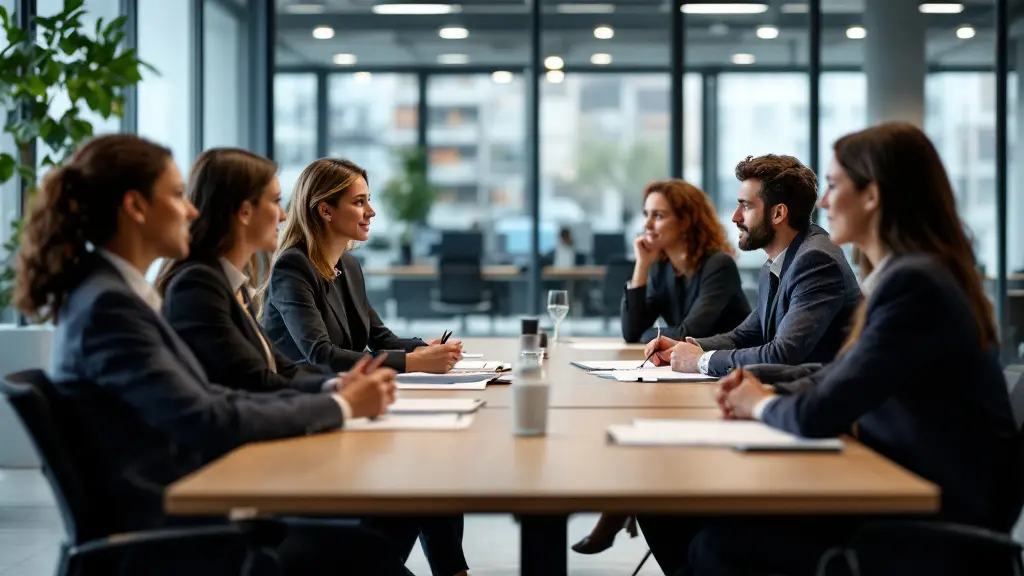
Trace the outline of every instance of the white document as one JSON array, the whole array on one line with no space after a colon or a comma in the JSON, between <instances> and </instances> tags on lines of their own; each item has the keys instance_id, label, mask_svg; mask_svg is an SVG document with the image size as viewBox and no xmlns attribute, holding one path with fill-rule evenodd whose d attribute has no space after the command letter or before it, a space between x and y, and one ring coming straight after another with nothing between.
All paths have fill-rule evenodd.
<instances>
[{"instance_id":1,"label":"white document","mask_svg":"<svg viewBox=\"0 0 1024 576\"><path fill-rule=\"evenodd\" d=\"M480 379L479 376L474 380L462 382L427 381L411 382L404 382L398 379L397 386L398 390L485 390L490 382L495 379L495 374L490 374L484 379Z\"/></svg>"},{"instance_id":2,"label":"white document","mask_svg":"<svg viewBox=\"0 0 1024 576\"><path fill-rule=\"evenodd\" d=\"M673 371L670 366L664 366L662 367L651 367L638 370L619 370L611 372L608 375L618 381L627 382L706 382L715 380L717 378L698 373L682 373Z\"/></svg>"},{"instance_id":3,"label":"white document","mask_svg":"<svg viewBox=\"0 0 1024 576\"><path fill-rule=\"evenodd\" d=\"M731 447L743 450L842 450L843 444L839 438L821 439L802 438L755 421L717 420L657 420L637 419L630 425L616 425L609 428L608 435L616 444L639 446L708 446Z\"/></svg>"},{"instance_id":4,"label":"white document","mask_svg":"<svg viewBox=\"0 0 1024 576\"><path fill-rule=\"evenodd\" d=\"M399 398L388 408L389 414L468 414L476 411L484 404L483 400L468 398Z\"/></svg>"},{"instance_id":5,"label":"white document","mask_svg":"<svg viewBox=\"0 0 1024 576\"><path fill-rule=\"evenodd\" d=\"M645 350L645 344L630 344L623 342L573 342L568 344L571 348L582 350L615 351L620 350Z\"/></svg>"},{"instance_id":6,"label":"white document","mask_svg":"<svg viewBox=\"0 0 1024 576\"><path fill-rule=\"evenodd\" d=\"M413 383L448 384L474 382L483 379L491 379L495 377L494 372L478 371L459 371L440 374L417 372L401 374L397 375L397 380L399 384L406 383Z\"/></svg>"},{"instance_id":7,"label":"white document","mask_svg":"<svg viewBox=\"0 0 1024 576\"><path fill-rule=\"evenodd\" d=\"M573 361L571 364L588 371L603 371L626 370L637 370L644 361L644 358L634 360L593 360ZM651 363L647 361L646 367L650 367Z\"/></svg>"},{"instance_id":8,"label":"white document","mask_svg":"<svg viewBox=\"0 0 1024 576\"><path fill-rule=\"evenodd\" d=\"M484 357L484 354L480 354L462 353L463 359L480 359Z\"/></svg>"},{"instance_id":9,"label":"white document","mask_svg":"<svg viewBox=\"0 0 1024 576\"><path fill-rule=\"evenodd\" d=\"M453 371L462 371L493 372L503 370L511 370L512 367L510 363L495 361L471 360L461 360L453 366Z\"/></svg>"},{"instance_id":10,"label":"white document","mask_svg":"<svg viewBox=\"0 0 1024 576\"><path fill-rule=\"evenodd\" d=\"M474 414L388 414L373 420L365 418L353 418L345 423L344 430L349 431L415 430L462 430L468 428L474 418Z\"/></svg>"}]
</instances>

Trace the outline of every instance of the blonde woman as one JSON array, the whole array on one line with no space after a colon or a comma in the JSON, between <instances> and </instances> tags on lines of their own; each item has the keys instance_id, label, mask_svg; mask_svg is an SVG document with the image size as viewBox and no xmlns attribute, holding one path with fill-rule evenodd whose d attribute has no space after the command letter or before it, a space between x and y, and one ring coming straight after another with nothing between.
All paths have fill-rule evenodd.
<instances>
[{"instance_id":1,"label":"blonde woman","mask_svg":"<svg viewBox=\"0 0 1024 576\"><path fill-rule=\"evenodd\" d=\"M375 352L389 351L384 365L401 372L445 373L461 358L461 342L453 341L442 345L438 340L429 344L417 338L399 338L385 326L368 301L361 265L346 250L355 242L367 241L374 212L370 204L370 194L366 172L354 163L341 159L320 159L307 166L298 178L289 204L287 221L275 256L262 317L265 332L276 347L293 361L319 365L335 371L346 371L369 349Z\"/></svg>"}]
</instances>

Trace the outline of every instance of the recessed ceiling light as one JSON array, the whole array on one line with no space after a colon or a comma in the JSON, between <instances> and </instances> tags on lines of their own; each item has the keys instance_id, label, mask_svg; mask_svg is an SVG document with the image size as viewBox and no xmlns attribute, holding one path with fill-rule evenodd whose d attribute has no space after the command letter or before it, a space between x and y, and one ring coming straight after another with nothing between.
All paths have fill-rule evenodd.
<instances>
[{"instance_id":1,"label":"recessed ceiling light","mask_svg":"<svg viewBox=\"0 0 1024 576\"><path fill-rule=\"evenodd\" d=\"M338 65L349 66L356 64L357 58L354 54L344 53L340 53L334 55L332 59L334 64Z\"/></svg>"},{"instance_id":2,"label":"recessed ceiling light","mask_svg":"<svg viewBox=\"0 0 1024 576\"><path fill-rule=\"evenodd\" d=\"M964 5L961 3L951 3L927 2L919 5L919 12L927 14L954 14L961 13L964 9Z\"/></svg>"},{"instance_id":3,"label":"recessed ceiling light","mask_svg":"<svg viewBox=\"0 0 1024 576\"><path fill-rule=\"evenodd\" d=\"M607 26L599 26L594 29L593 33L596 39L611 39L614 35L614 31L611 27Z\"/></svg>"},{"instance_id":4,"label":"recessed ceiling light","mask_svg":"<svg viewBox=\"0 0 1024 576\"><path fill-rule=\"evenodd\" d=\"M390 4L377 4L372 7L372 13L386 15L433 15L457 13L461 11L461 6L454 4L443 4L439 3L423 4L392 3Z\"/></svg>"},{"instance_id":5,"label":"recessed ceiling light","mask_svg":"<svg viewBox=\"0 0 1024 576\"><path fill-rule=\"evenodd\" d=\"M850 26L846 31L846 35L849 39L853 39L857 40L865 38L867 34L867 30L861 26Z\"/></svg>"},{"instance_id":6,"label":"recessed ceiling light","mask_svg":"<svg viewBox=\"0 0 1024 576\"><path fill-rule=\"evenodd\" d=\"M596 53L591 56L590 61L593 65L608 65L612 63L612 58L611 54L603 53Z\"/></svg>"},{"instance_id":7,"label":"recessed ceiling light","mask_svg":"<svg viewBox=\"0 0 1024 576\"><path fill-rule=\"evenodd\" d=\"M334 38L335 32L333 28L326 26L321 26L316 28L312 32L313 38L323 40Z\"/></svg>"},{"instance_id":8,"label":"recessed ceiling light","mask_svg":"<svg viewBox=\"0 0 1024 576\"><path fill-rule=\"evenodd\" d=\"M439 36L443 39L464 39L468 37L469 33L467 29L462 27L447 27L439 29Z\"/></svg>"},{"instance_id":9,"label":"recessed ceiling light","mask_svg":"<svg viewBox=\"0 0 1024 576\"><path fill-rule=\"evenodd\" d=\"M444 65L463 65L469 63L469 56L465 54L442 54L437 57L437 63Z\"/></svg>"},{"instance_id":10,"label":"recessed ceiling light","mask_svg":"<svg viewBox=\"0 0 1024 576\"><path fill-rule=\"evenodd\" d=\"M768 11L768 5L763 3L689 3L683 5L681 9L683 13L692 14L759 14Z\"/></svg>"},{"instance_id":11,"label":"recessed ceiling light","mask_svg":"<svg viewBox=\"0 0 1024 576\"><path fill-rule=\"evenodd\" d=\"M615 12L615 5L607 3L590 3L588 4L557 4L556 9L557 13L570 14L610 14Z\"/></svg>"},{"instance_id":12,"label":"recessed ceiling light","mask_svg":"<svg viewBox=\"0 0 1024 576\"><path fill-rule=\"evenodd\" d=\"M774 39L778 38L780 32L778 28L774 26L769 26L759 26L756 30L756 36L761 39Z\"/></svg>"},{"instance_id":13,"label":"recessed ceiling light","mask_svg":"<svg viewBox=\"0 0 1024 576\"><path fill-rule=\"evenodd\" d=\"M372 74L369 72L357 72L353 75L355 82L363 84L368 83L372 81Z\"/></svg>"},{"instance_id":14,"label":"recessed ceiling light","mask_svg":"<svg viewBox=\"0 0 1024 576\"><path fill-rule=\"evenodd\" d=\"M975 28L969 25L964 25L956 29L956 36L961 39L970 39L975 37L976 33Z\"/></svg>"},{"instance_id":15,"label":"recessed ceiling light","mask_svg":"<svg viewBox=\"0 0 1024 576\"><path fill-rule=\"evenodd\" d=\"M789 3L786 3L781 6L781 12L787 14L803 14L809 12L809 6L807 3L797 2L793 2Z\"/></svg>"},{"instance_id":16,"label":"recessed ceiling light","mask_svg":"<svg viewBox=\"0 0 1024 576\"><path fill-rule=\"evenodd\" d=\"M737 53L732 55L731 60L733 64L740 65L750 65L755 63L756 59L753 54L745 53Z\"/></svg>"},{"instance_id":17,"label":"recessed ceiling light","mask_svg":"<svg viewBox=\"0 0 1024 576\"><path fill-rule=\"evenodd\" d=\"M326 12L326 8L323 4L303 3L299 3L297 4L292 4L285 6L284 11L293 14L318 14Z\"/></svg>"},{"instance_id":18,"label":"recessed ceiling light","mask_svg":"<svg viewBox=\"0 0 1024 576\"><path fill-rule=\"evenodd\" d=\"M491 76L494 83L501 84L507 84L511 82L513 78L513 74L509 71L494 71Z\"/></svg>"},{"instance_id":19,"label":"recessed ceiling light","mask_svg":"<svg viewBox=\"0 0 1024 576\"><path fill-rule=\"evenodd\" d=\"M549 70L561 70L564 66L564 62L562 58L558 56L548 56L544 61L545 68Z\"/></svg>"},{"instance_id":20,"label":"recessed ceiling light","mask_svg":"<svg viewBox=\"0 0 1024 576\"><path fill-rule=\"evenodd\" d=\"M559 70L549 70L546 74L546 78L548 82L556 84L563 82L565 75L563 71Z\"/></svg>"}]
</instances>

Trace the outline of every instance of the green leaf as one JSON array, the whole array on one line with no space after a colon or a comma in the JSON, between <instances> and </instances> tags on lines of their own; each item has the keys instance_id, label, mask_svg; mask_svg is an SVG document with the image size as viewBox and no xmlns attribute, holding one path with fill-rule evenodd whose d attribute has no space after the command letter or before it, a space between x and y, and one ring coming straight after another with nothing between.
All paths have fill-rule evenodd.
<instances>
[{"instance_id":1,"label":"green leaf","mask_svg":"<svg viewBox=\"0 0 1024 576\"><path fill-rule=\"evenodd\" d=\"M2 23L3 28L7 28L9 24L9 15L7 10L5 6L0 5L0 23Z\"/></svg>"},{"instance_id":2,"label":"green leaf","mask_svg":"<svg viewBox=\"0 0 1024 576\"><path fill-rule=\"evenodd\" d=\"M110 38L112 32L118 31L123 32L125 29L125 25L127 21L127 16L121 16L111 21L103 31L102 37L106 38ZM97 34L97 38L101 35Z\"/></svg>"},{"instance_id":3,"label":"green leaf","mask_svg":"<svg viewBox=\"0 0 1024 576\"><path fill-rule=\"evenodd\" d=\"M64 13L70 13L80 8L84 5L85 0L64 0Z\"/></svg>"},{"instance_id":4,"label":"green leaf","mask_svg":"<svg viewBox=\"0 0 1024 576\"><path fill-rule=\"evenodd\" d=\"M36 174L34 169L30 166L26 165L17 165L17 172L24 182L32 183L34 186Z\"/></svg>"},{"instance_id":5,"label":"green leaf","mask_svg":"<svg viewBox=\"0 0 1024 576\"><path fill-rule=\"evenodd\" d=\"M24 80L24 86L34 97L44 97L46 94L46 85L39 76L31 75L33 76L27 76Z\"/></svg>"},{"instance_id":6,"label":"green leaf","mask_svg":"<svg viewBox=\"0 0 1024 576\"><path fill-rule=\"evenodd\" d=\"M0 153L0 183L4 183L11 179L15 171L16 161L14 157L7 153Z\"/></svg>"}]
</instances>

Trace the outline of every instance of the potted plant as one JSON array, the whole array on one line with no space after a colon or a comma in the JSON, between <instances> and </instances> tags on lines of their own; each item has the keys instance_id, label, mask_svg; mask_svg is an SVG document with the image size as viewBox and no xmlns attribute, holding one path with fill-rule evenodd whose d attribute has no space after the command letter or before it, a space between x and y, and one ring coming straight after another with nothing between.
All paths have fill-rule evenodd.
<instances>
[{"instance_id":1,"label":"potted plant","mask_svg":"<svg viewBox=\"0 0 1024 576\"><path fill-rule=\"evenodd\" d=\"M93 124L82 115L86 111L101 118L122 117L124 109L124 89L141 81L141 68L154 69L137 58L136 50L124 47L126 17L106 22L99 18L92 26L83 25L84 0L65 0L62 11L50 17L35 16L32 21L36 31L34 39L4 7L0 6L0 21L9 43L0 50L0 99L6 113L2 131L13 138L17 154L0 153L0 185L19 175L26 201L34 194L40 176L50 168L61 163L84 141L93 136ZM41 367L48 363L51 332L47 326L11 326L0 327L0 375L17 370ZM11 223L11 237L4 243L0 275L0 310L7 309L11 303L21 225L21 220ZM0 466L32 465L35 459L25 437L24 450L17 449L18 442L5 441L0 447ZM4 402L0 407L0 437L24 436L8 406ZM37 156L37 143L45 144L46 150L41 159ZM55 108L54 103L59 97L67 107L66 111Z\"/></svg>"},{"instance_id":2,"label":"potted plant","mask_svg":"<svg viewBox=\"0 0 1024 576\"><path fill-rule=\"evenodd\" d=\"M404 225L400 238L401 254L401 262L404 266L412 263L412 235L415 227L425 222L437 197L437 190L429 184L427 177L427 152L421 148L414 148L401 151L401 172L386 183L382 191L382 197L387 207L390 216Z\"/></svg>"}]
</instances>

